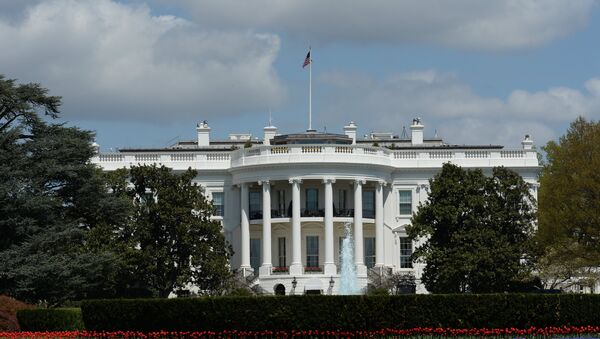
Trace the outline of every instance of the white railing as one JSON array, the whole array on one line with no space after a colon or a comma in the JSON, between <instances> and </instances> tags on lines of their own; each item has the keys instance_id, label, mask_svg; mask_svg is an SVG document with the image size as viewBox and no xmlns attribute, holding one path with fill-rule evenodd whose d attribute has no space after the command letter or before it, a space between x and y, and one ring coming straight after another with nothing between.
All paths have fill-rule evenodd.
<instances>
[{"instance_id":1,"label":"white railing","mask_svg":"<svg viewBox=\"0 0 600 339\"><path fill-rule=\"evenodd\" d=\"M384 148L362 145L281 145L269 146L265 145L231 151L208 152L204 151L195 152L191 151L183 152L142 152L106 153L97 155L92 161L106 168L115 168L139 164L155 163L178 169L185 169L189 167L201 169L225 169L245 166L264 165L283 163L356 163L403 168L432 167L440 167L443 163L450 162L467 167L518 166L538 166L536 150L510 149L411 149L391 150Z\"/></svg>"},{"instance_id":2,"label":"white railing","mask_svg":"<svg viewBox=\"0 0 600 339\"><path fill-rule=\"evenodd\" d=\"M170 155L171 161L195 161L196 159L196 155L192 153L179 153L175 154L172 154Z\"/></svg>"},{"instance_id":3,"label":"white railing","mask_svg":"<svg viewBox=\"0 0 600 339\"><path fill-rule=\"evenodd\" d=\"M465 151L465 158L471 159L484 158L489 158L490 153L487 151L476 150L474 151Z\"/></svg>"},{"instance_id":4,"label":"white railing","mask_svg":"<svg viewBox=\"0 0 600 339\"><path fill-rule=\"evenodd\" d=\"M524 158L525 156L525 151L521 150L502 150L500 153L502 158Z\"/></svg>"},{"instance_id":5,"label":"white railing","mask_svg":"<svg viewBox=\"0 0 600 339\"><path fill-rule=\"evenodd\" d=\"M393 153L394 159L417 159L418 157L418 153L414 151L396 151L394 152Z\"/></svg>"},{"instance_id":6,"label":"white railing","mask_svg":"<svg viewBox=\"0 0 600 339\"><path fill-rule=\"evenodd\" d=\"M230 153L207 153L206 155L206 159L209 161L229 161L230 159Z\"/></svg>"}]
</instances>

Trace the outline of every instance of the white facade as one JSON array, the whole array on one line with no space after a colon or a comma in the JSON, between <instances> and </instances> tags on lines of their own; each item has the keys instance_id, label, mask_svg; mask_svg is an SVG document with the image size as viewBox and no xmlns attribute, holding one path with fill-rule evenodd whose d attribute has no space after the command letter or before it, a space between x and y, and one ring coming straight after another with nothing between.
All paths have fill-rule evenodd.
<instances>
[{"instance_id":1,"label":"white facade","mask_svg":"<svg viewBox=\"0 0 600 339\"><path fill-rule=\"evenodd\" d=\"M181 142L169 148L124 150L114 153L100 153L92 160L106 171L138 164L159 164L180 172L190 167L198 171L197 182L205 188L207 195L218 204L225 234L235 251L231 261L232 269L247 277L249 283L258 285L266 293L274 293L276 288L285 288L285 294L300 294L310 291L336 294L339 286L339 245L344 234L344 223L352 222L355 241L355 260L361 289L366 287L373 272L412 272L419 279L424 265L405 261L413 245L406 238L405 228L420 202L426 202L430 179L448 162L467 168L480 168L489 174L494 166L504 166L515 170L531 185L533 194L537 197L538 158L530 140L527 136L519 149L506 149L501 146L470 146L445 144L439 139L423 138L424 125L416 118L411 127L411 139L402 139L389 135L360 139L356 137L356 126L353 122L344 128L344 134L305 133L286 136L276 136L276 127L265 127L265 139L239 138L211 141L208 123L198 124L198 142ZM416 292L426 292L419 283ZM252 142L252 148L243 148L247 142Z\"/></svg>"}]
</instances>

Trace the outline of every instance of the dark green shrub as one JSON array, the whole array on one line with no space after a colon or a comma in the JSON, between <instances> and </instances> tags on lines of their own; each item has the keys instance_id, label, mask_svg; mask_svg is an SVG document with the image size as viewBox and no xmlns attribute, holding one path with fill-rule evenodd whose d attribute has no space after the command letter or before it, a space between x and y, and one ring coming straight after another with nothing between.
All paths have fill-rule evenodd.
<instances>
[{"instance_id":1,"label":"dark green shrub","mask_svg":"<svg viewBox=\"0 0 600 339\"><path fill-rule=\"evenodd\" d=\"M233 289L227 293L227 296L254 296L254 293L250 290L247 288L246 288L240 287L242 288L237 288Z\"/></svg>"},{"instance_id":2,"label":"dark green shrub","mask_svg":"<svg viewBox=\"0 0 600 339\"><path fill-rule=\"evenodd\" d=\"M383 288L379 287L381 288L373 288L368 290L368 295L372 296L376 296L377 295L382 296L380 295L386 296L390 294L388 289L387 288Z\"/></svg>"},{"instance_id":3,"label":"dark green shrub","mask_svg":"<svg viewBox=\"0 0 600 339\"><path fill-rule=\"evenodd\" d=\"M561 294L557 295L515 294L489 294L485 295L423 295L325 296L321 295L299 296L241 297L234 296L175 299L103 300L87 301L82 304L83 317L88 330L177 330L182 331L205 330L320 330L377 330L383 328L443 327L456 328L499 328L514 327L519 328L555 326L579 326L600 324L600 295Z\"/></svg>"},{"instance_id":4,"label":"dark green shrub","mask_svg":"<svg viewBox=\"0 0 600 339\"><path fill-rule=\"evenodd\" d=\"M82 317L81 309L77 308L60 308L56 309L25 309L17 312L17 316L20 327L22 331L56 331L79 330L85 329Z\"/></svg>"}]
</instances>

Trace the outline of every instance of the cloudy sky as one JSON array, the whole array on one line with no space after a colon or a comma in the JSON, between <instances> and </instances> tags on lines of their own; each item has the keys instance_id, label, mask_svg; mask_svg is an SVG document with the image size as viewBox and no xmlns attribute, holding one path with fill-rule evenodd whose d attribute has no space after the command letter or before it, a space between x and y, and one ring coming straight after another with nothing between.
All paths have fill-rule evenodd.
<instances>
[{"instance_id":1,"label":"cloudy sky","mask_svg":"<svg viewBox=\"0 0 600 339\"><path fill-rule=\"evenodd\" d=\"M313 128L342 133L342 126L353 119L359 126L360 135L375 131L400 133L413 117L421 117L426 126L426 136L432 136L435 130L448 143L500 144L517 147L524 134L530 133L538 146L561 135L577 115L600 120L600 3L593 0L421 0L407 1L389 0L367 1L343 0L145 0L0 0L0 73L23 82L38 82L63 98L61 121L95 131L102 148L167 146L177 140L194 139L196 122L207 120L213 129L213 136L222 138L233 132L262 135L262 127L268 123L269 110L280 133L295 132L307 129L308 72L301 67L309 45L313 55Z\"/></svg>"}]
</instances>

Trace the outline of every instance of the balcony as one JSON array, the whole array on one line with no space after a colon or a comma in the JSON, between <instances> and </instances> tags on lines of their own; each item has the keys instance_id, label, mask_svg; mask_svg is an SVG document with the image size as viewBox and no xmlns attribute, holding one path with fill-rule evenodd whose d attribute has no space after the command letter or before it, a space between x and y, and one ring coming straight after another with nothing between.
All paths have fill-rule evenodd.
<instances>
[{"instance_id":1,"label":"balcony","mask_svg":"<svg viewBox=\"0 0 600 339\"><path fill-rule=\"evenodd\" d=\"M301 217L323 218L325 214L324 209L314 210L305 209L301 209ZM334 208L333 217L344 218L354 218L354 209L338 209ZM271 218L292 218L291 211L271 210ZM263 215L262 210L258 211L251 210L249 213L249 220L263 220ZM363 218L368 219L375 219L375 210L369 209L363 209Z\"/></svg>"},{"instance_id":2,"label":"balcony","mask_svg":"<svg viewBox=\"0 0 600 339\"><path fill-rule=\"evenodd\" d=\"M512 166L525 167L538 166L537 154L534 149L506 149L497 147L483 148L449 148L445 147L392 149L362 145L279 145L275 146L258 146L233 152L231 156L231 168L247 166L278 164L309 163L334 163L343 164L358 163L379 166L389 166L399 168L432 167L441 167L444 163L451 162L459 166L472 167Z\"/></svg>"}]
</instances>

